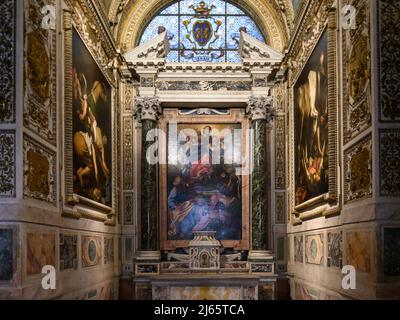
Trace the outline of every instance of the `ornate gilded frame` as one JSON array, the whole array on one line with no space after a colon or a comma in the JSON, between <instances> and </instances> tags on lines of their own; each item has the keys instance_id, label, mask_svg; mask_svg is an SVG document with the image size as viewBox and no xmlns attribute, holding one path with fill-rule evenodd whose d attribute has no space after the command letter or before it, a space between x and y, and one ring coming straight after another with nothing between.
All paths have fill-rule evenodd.
<instances>
[{"instance_id":1,"label":"ornate gilded frame","mask_svg":"<svg viewBox=\"0 0 400 320\"><path fill-rule=\"evenodd\" d=\"M338 149L339 145L338 128L338 95L337 49L338 45L337 34L337 11L331 0L325 0L316 7L314 3L310 5L305 13L306 18L306 22L303 29L297 35L297 39L293 44L294 51L289 60L289 64L292 68L289 81L290 99L290 145L289 151L290 155L290 211L294 216L293 223L297 224L304 220L311 219L322 215L326 216L339 213L339 207L338 172L339 154ZM294 87L301 73L325 31L327 31L328 43L328 73L330 76L328 79L328 136L329 148L328 152L329 160L329 171L328 192L305 202L300 205L296 206L295 201L294 154ZM320 12L325 6L330 9Z\"/></svg>"},{"instance_id":2,"label":"ornate gilded frame","mask_svg":"<svg viewBox=\"0 0 400 320\"><path fill-rule=\"evenodd\" d=\"M251 127L250 122L241 109L231 109L228 115L180 115L178 109L167 108L163 110L163 115L159 122L159 128L167 133L168 122L173 121L178 123L208 123L212 124L223 123L240 123L242 127L242 139L243 143L242 150L246 150L247 146L246 129ZM160 191L159 194L160 222L160 250L174 250L177 248L188 248L189 240L167 240L168 215L167 210L167 164L161 164L159 170ZM250 179L249 175L242 175L242 240L221 240L222 247L233 248L236 250L249 250L250 246L250 220L249 216L250 200L249 194L250 190ZM163 148L161 157L167 158L167 150Z\"/></svg>"},{"instance_id":3,"label":"ornate gilded frame","mask_svg":"<svg viewBox=\"0 0 400 320\"><path fill-rule=\"evenodd\" d=\"M118 202L116 189L117 171L115 110L116 106L116 83L111 70L107 68L107 65L112 58L111 53L98 50L97 44L93 39L100 41L99 35L92 35L87 29L83 29L81 20L79 24L75 21L79 18L82 19L86 11L96 9L93 7L87 8L87 3L83 0L69 3L69 8L63 10L63 31L64 35L63 39L64 57L64 83L63 88L64 99L63 101L64 105L62 114L63 122L63 166L62 184L63 204L63 216L76 219L85 218L103 222L107 225L115 225L115 208ZM79 35L111 87L111 99L112 117L111 121L112 135L112 186L112 207L107 206L76 194L73 191L73 149L72 140L65 137L72 137L72 39L74 28ZM108 44L100 43L108 49ZM91 13L95 16L94 12Z\"/></svg>"}]
</instances>

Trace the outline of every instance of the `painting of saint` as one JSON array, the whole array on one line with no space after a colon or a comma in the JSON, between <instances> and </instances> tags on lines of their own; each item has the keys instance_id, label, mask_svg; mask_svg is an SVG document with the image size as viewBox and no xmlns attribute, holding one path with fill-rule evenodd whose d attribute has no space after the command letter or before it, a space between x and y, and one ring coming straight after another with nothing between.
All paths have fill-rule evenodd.
<instances>
[{"instance_id":1,"label":"painting of saint","mask_svg":"<svg viewBox=\"0 0 400 320\"><path fill-rule=\"evenodd\" d=\"M295 133L295 202L296 206L316 197L320 196L328 192L328 109L327 44L327 31L325 31L322 36L300 75L294 88L294 111Z\"/></svg>"},{"instance_id":2,"label":"painting of saint","mask_svg":"<svg viewBox=\"0 0 400 320\"><path fill-rule=\"evenodd\" d=\"M73 33L72 86L73 110L73 141L74 193L108 206L111 206L112 193L111 174L112 148L112 120L111 87L75 29L74 28Z\"/></svg>"},{"instance_id":3,"label":"painting of saint","mask_svg":"<svg viewBox=\"0 0 400 320\"><path fill-rule=\"evenodd\" d=\"M193 231L216 231L216 239L221 240L242 240L242 177L237 175L236 169L241 166L234 161L241 152L240 141L233 142L232 136L235 129L241 129L241 124L178 124L179 139L172 141L171 136L168 141L168 196L167 200L168 214L168 240L193 240Z\"/></svg>"}]
</instances>

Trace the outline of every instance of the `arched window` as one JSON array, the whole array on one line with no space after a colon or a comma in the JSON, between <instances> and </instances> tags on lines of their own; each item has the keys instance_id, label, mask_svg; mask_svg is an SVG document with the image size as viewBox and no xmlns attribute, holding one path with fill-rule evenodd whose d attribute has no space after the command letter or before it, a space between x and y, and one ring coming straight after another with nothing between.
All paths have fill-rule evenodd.
<instances>
[{"instance_id":1,"label":"arched window","mask_svg":"<svg viewBox=\"0 0 400 320\"><path fill-rule=\"evenodd\" d=\"M181 0L170 5L161 10L159 14L152 19L145 29L140 39L140 45L155 37L160 32L166 30L170 43L171 51L167 57L167 62L240 62L240 57L238 52L240 33L241 28L245 28L246 32L250 35L261 41L265 42L264 37L252 18L237 6L223 0Z\"/></svg>"}]
</instances>

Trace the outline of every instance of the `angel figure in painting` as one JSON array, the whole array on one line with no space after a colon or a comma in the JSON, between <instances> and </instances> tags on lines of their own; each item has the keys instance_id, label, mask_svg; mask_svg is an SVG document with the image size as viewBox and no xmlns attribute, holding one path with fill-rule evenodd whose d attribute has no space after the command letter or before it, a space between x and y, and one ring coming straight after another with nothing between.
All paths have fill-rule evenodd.
<instances>
[{"instance_id":1,"label":"angel figure in painting","mask_svg":"<svg viewBox=\"0 0 400 320\"><path fill-rule=\"evenodd\" d=\"M85 75L83 73L79 74L74 69L73 76L73 95L74 101L79 101L79 106L76 111L80 121L85 129L85 131L79 131L74 134L74 149L80 160L81 164L76 173L82 189L84 188L85 178L89 177L93 171L97 185L99 185L100 176L98 162L103 174L107 179L109 172L105 157L105 146L107 143L107 137L103 135L100 127L98 127L96 119L97 108L97 104L100 99L107 102L107 95L103 84L98 81L94 81L93 85L89 93L86 92L88 87ZM92 192L94 200L99 201L101 197L101 192L98 186Z\"/></svg>"}]
</instances>

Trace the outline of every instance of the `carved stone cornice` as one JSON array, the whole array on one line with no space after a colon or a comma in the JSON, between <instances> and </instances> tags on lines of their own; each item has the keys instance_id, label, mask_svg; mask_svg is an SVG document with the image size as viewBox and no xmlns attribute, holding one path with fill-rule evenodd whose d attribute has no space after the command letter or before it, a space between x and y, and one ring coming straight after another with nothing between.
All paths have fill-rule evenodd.
<instances>
[{"instance_id":1,"label":"carved stone cornice","mask_svg":"<svg viewBox=\"0 0 400 320\"><path fill-rule=\"evenodd\" d=\"M251 96L247 105L246 112L249 116L251 121L260 120L266 120L269 125L271 125L275 117L276 113L275 109L273 105L273 100L271 96Z\"/></svg>"},{"instance_id":2,"label":"carved stone cornice","mask_svg":"<svg viewBox=\"0 0 400 320\"><path fill-rule=\"evenodd\" d=\"M146 120L157 121L158 117L162 112L162 111L158 97L135 97L135 103L134 116L140 123L142 120Z\"/></svg>"}]
</instances>

